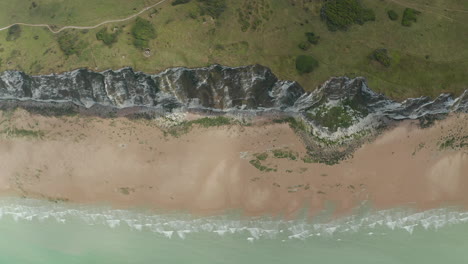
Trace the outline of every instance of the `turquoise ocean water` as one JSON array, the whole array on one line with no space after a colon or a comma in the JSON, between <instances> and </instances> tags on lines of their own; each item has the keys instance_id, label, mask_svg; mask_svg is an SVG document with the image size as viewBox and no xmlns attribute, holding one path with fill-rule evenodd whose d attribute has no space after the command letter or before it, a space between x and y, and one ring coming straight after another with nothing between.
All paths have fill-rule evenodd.
<instances>
[{"instance_id":1,"label":"turquoise ocean water","mask_svg":"<svg viewBox=\"0 0 468 264\"><path fill-rule=\"evenodd\" d=\"M326 222L326 215L312 221L302 217L289 221L268 217L247 219L235 213L211 217L193 217L186 214L158 213L141 210L114 210L104 207L81 206L18 198L1 198L0 203L0 263L113 263L277 263L423 263L468 263L468 212L459 211L455 208L445 208L416 213L408 209L396 209L383 211L359 210L355 215Z\"/></svg>"}]
</instances>

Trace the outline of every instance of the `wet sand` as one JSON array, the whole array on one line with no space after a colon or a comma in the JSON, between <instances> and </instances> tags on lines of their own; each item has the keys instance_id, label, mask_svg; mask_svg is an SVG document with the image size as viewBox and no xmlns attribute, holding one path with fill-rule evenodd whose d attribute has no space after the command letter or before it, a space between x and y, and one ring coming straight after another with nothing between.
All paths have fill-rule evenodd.
<instances>
[{"instance_id":1,"label":"wet sand","mask_svg":"<svg viewBox=\"0 0 468 264\"><path fill-rule=\"evenodd\" d=\"M89 117L47 117L35 115L17 109L13 114L2 112L0 120L0 195L15 195L81 203L104 203L119 207L139 206L167 210L182 210L197 214L214 214L230 209L240 209L248 215L279 214L288 216L307 206L314 214L330 202L335 205L337 214L346 213L367 200L378 209L400 206L409 206L425 209L449 205L468 206L468 146L458 147L455 142L441 148L442 143L468 135L468 114L454 115L428 128L420 129L416 121L401 122L355 152L352 158L332 166L301 161L307 152L299 137L285 124L253 125L249 126L233 125L206 128L194 126L188 133L175 137L164 133L153 120L106 119ZM259 163L275 171L261 171L249 163L259 153L267 153L269 157ZM272 150L292 151L297 160L274 157ZM24 131L36 131L31 134Z\"/></svg>"}]
</instances>

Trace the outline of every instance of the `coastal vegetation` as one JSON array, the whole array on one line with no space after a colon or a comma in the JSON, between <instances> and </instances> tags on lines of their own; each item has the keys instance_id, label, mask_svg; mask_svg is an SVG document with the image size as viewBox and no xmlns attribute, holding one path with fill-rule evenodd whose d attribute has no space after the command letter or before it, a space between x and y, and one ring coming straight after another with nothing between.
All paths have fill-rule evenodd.
<instances>
[{"instance_id":1,"label":"coastal vegetation","mask_svg":"<svg viewBox=\"0 0 468 264\"><path fill-rule=\"evenodd\" d=\"M42 131L38 130L34 130L24 129L13 127L9 127L0 131L0 134L9 137L23 137L35 139L40 139L44 137L45 133Z\"/></svg>"},{"instance_id":2,"label":"coastal vegetation","mask_svg":"<svg viewBox=\"0 0 468 264\"><path fill-rule=\"evenodd\" d=\"M18 25L16 24L12 26L8 29L8 31L6 39L8 41L13 41L17 39L21 36L21 27Z\"/></svg>"},{"instance_id":3,"label":"coastal vegetation","mask_svg":"<svg viewBox=\"0 0 468 264\"><path fill-rule=\"evenodd\" d=\"M316 122L320 125L324 127L328 128L328 130L332 132L336 132L340 128L346 128L350 127L353 123L353 117L346 107L342 105L335 106L333 107L329 107L322 105L319 109L312 113L308 113L308 117Z\"/></svg>"},{"instance_id":4,"label":"coastal vegetation","mask_svg":"<svg viewBox=\"0 0 468 264\"><path fill-rule=\"evenodd\" d=\"M149 41L156 38L156 31L154 27L151 23L150 21L141 18L137 18L131 30L132 34L134 38L133 43L135 47L140 49L144 49L149 47Z\"/></svg>"},{"instance_id":5,"label":"coastal vegetation","mask_svg":"<svg viewBox=\"0 0 468 264\"><path fill-rule=\"evenodd\" d=\"M319 65L318 61L314 58L312 56L306 55L299 55L296 59L296 68L299 73L302 74L310 73L316 69Z\"/></svg>"},{"instance_id":6,"label":"coastal vegetation","mask_svg":"<svg viewBox=\"0 0 468 264\"><path fill-rule=\"evenodd\" d=\"M82 40L75 31L68 31L66 32L58 34L57 41L59 45L59 46L63 53L67 56L76 55L80 55L86 47L87 43Z\"/></svg>"},{"instance_id":7,"label":"coastal vegetation","mask_svg":"<svg viewBox=\"0 0 468 264\"><path fill-rule=\"evenodd\" d=\"M321 17L326 23L330 31L344 30L348 30L349 27L354 24L358 24L362 25L366 22L371 21L375 21L376 16L374 11L372 9L364 7L359 0L330 0L325 2L321 10Z\"/></svg>"},{"instance_id":8,"label":"coastal vegetation","mask_svg":"<svg viewBox=\"0 0 468 264\"><path fill-rule=\"evenodd\" d=\"M277 158L283 158L291 160L297 160L297 153L295 153L290 150L278 149L274 149L272 152L274 157Z\"/></svg>"},{"instance_id":9,"label":"coastal vegetation","mask_svg":"<svg viewBox=\"0 0 468 264\"><path fill-rule=\"evenodd\" d=\"M254 157L254 159L252 159L248 162L257 169L263 172L276 172L277 170L276 168L272 168L264 165L263 166L262 161L265 161L268 157L268 153L264 152L265 153L257 153L253 155Z\"/></svg>"},{"instance_id":10,"label":"coastal vegetation","mask_svg":"<svg viewBox=\"0 0 468 264\"><path fill-rule=\"evenodd\" d=\"M201 15L208 15L216 19L220 17L222 13L226 10L227 6L227 0L196 0L199 2L199 6Z\"/></svg>"},{"instance_id":11,"label":"coastal vegetation","mask_svg":"<svg viewBox=\"0 0 468 264\"><path fill-rule=\"evenodd\" d=\"M117 42L117 38L120 32L121 31L117 28L114 29L114 32L110 33L109 33L107 28L105 27L96 33L96 38L97 40L101 40L105 45L110 46L115 43Z\"/></svg>"},{"instance_id":12,"label":"coastal vegetation","mask_svg":"<svg viewBox=\"0 0 468 264\"><path fill-rule=\"evenodd\" d=\"M170 4L174 6L177 5L189 3L191 0L175 0Z\"/></svg>"},{"instance_id":13,"label":"coastal vegetation","mask_svg":"<svg viewBox=\"0 0 468 264\"><path fill-rule=\"evenodd\" d=\"M305 35L307 38L308 42L312 44L317 45L320 39L320 36L317 35L313 32L306 32Z\"/></svg>"},{"instance_id":14,"label":"coastal vegetation","mask_svg":"<svg viewBox=\"0 0 468 264\"><path fill-rule=\"evenodd\" d=\"M371 59L372 59L378 62L383 65L383 66L388 67L391 65L391 58L388 53L387 49L382 48L374 50L371 55Z\"/></svg>"},{"instance_id":15,"label":"coastal vegetation","mask_svg":"<svg viewBox=\"0 0 468 264\"><path fill-rule=\"evenodd\" d=\"M404 11L402 19L402 25L407 27L411 26L413 22L417 22L417 16L422 13L421 12L411 8L406 8Z\"/></svg>"},{"instance_id":16,"label":"coastal vegetation","mask_svg":"<svg viewBox=\"0 0 468 264\"><path fill-rule=\"evenodd\" d=\"M256 159L250 160L249 163L253 166L259 170L263 172L273 172L278 171L274 168L272 168L262 165L260 160L258 158Z\"/></svg>"},{"instance_id":17,"label":"coastal vegetation","mask_svg":"<svg viewBox=\"0 0 468 264\"><path fill-rule=\"evenodd\" d=\"M233 120L227 117L221 116L215 117L205 117L190 121L184 121L180 123L165 130L165 134L168 134L175 137L178 137L187 133L191 130L194 125L196 125L204 128L224 126L234 124Z\"/></svg>"},{"instance_id":18,"label":"coastal vegetation","mask_svg":"<svg viewBox=\"0 0 468 264\"><path fill-rule=\"evenodd\" d=\"M394 21L398 20L399 16L398 13L393 10L389 10L387 13L390 20L391 19L393 21Z\"/></svg>"},{"instance_id":19,"label":"coastal vegetation","mask_svg":"<svg viewBox=\"0 0 468 264\"><path fill-rule=\"evenodd\" d=\"M241 31L245 32L250 29L253 31L260 29L260 27L269 21L271 16L272 12L270 5L267 0L245 0L241 6L236 10L238 17L238 22L241 26Z\"/></svg>"}]
</instances>

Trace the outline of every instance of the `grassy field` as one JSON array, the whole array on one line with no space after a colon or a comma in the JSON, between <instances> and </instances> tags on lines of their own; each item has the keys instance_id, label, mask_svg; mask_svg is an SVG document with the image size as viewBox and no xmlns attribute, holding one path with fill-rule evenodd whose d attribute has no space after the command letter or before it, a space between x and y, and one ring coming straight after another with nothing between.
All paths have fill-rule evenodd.
<instances>
[{"instance_id":1,"label":"grassy field","mask_svg":"<svg viewBox=\"0 0 468 264\"><path fill-rule=\"evenodd\" d=\"M122 18L133 14L147 6L159 2L159 0L74 0L2 0L0 3L0 28L9 24L23 22L23 23L48 24L60 26L73 25L87 26L100 23L105 20Z\"/></svg>"},{"instance_id":2,"label":"grassy field","mask_svg":"<svg viewBox=\"0 0 468 264\"><path fill-rule=\"evenodd\" d=\"M0 32L0 70L19 69L34 74L40 74L65 71L81 67L87 67L94 70L117 69L127 65L139 70L152 73L176 66L198 67L216 63L232 66L259 63L269 67L282 79L297 80L308 90L312 90L332 76L366 76L372 88L397 99L424 95L435 96L442 92L451 92L457 94L468 88L468 0L362 0L363 5L374 10L376 19L361 25L353 25L346 31L330 31L320 17L320 9L323 3L319 0L249 0L227 1L227 8L217 20L200 14L198 1L193 0L189 3L173 6L169 2L140 16L150 21L156 29L156 39L149 41L149 55L133 45L134 41L131 31L134 20L119 24L107 25L109 31L117 26L121 30L116 43L109 46L96 39L96 33L103 28L87 31L69 30L69 34L77 35L84 43L83 50L77 55L66 56L57 44L58 36L42 28L21 27L21 36L13 41L7 41L8 31ZM110 18L119 18L136 12L132 8L140 8L158 1L113 1L107 0L78 4L70 0L37 0L38 4L45 3L58 8L54 19L49 15L28 15L28 9L14 13L19 7L31 5L29 0L5 0L0 2L0 11L17 16L0 15L0 23L7 24L17 21L35 23L51 23L63 25L89 25ZM393 9L401 18L405 8L413 8L421 12L417 17L417 22L408 27L401 26L401 20L391 21L386 13ZM295 67L295 58L300 55L310 55L320 63L312 73L299 74ZM371 59L372 52L382 48L387 49L392 61L390 66L386 67ZM297 47L302 42L307 41L306 32L313 32L320 37L319 43L306 50Z\"/></svg>"}]
</instances>

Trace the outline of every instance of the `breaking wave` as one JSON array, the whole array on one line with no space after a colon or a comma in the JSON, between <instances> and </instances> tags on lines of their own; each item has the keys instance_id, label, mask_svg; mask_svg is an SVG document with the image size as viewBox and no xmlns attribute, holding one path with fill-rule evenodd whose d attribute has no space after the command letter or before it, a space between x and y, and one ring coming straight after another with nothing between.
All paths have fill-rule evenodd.
<instances>
[{"instance_id":1,"label":"breaking wave","mask_svg":"<svg viewBox=\"0 0 468 264\"><path fill-rule=\"evenodd\" d=\"M313 237L338 237L360 232L369 235L385 235L385 232L400 231L412 234L419 231L430 230L436 230L452 225L468 223L468 212L459 211L455 208L443 208L419 212L409 209L395 209L379 211L370 211L363 214L350 216L325 222L310 220L305 217L292 220L284 220L271 217L251 218L229 215L206 217L195 217L188 214L157 214L133 210L120 210L103 207L83 206L62 203L58 204L41 200L12 198L2 198L0 202L0 222L9 219L16 221L34 221L64 224L71 222L88 225L102 225L111 228L125 228L137 231L151 232L164 237L184 239L190 236L202 233L220 236L237 235L245 236L248 241L254 241L260 239L299 239L304 240Z\"/></svg>"}]
</instances>

